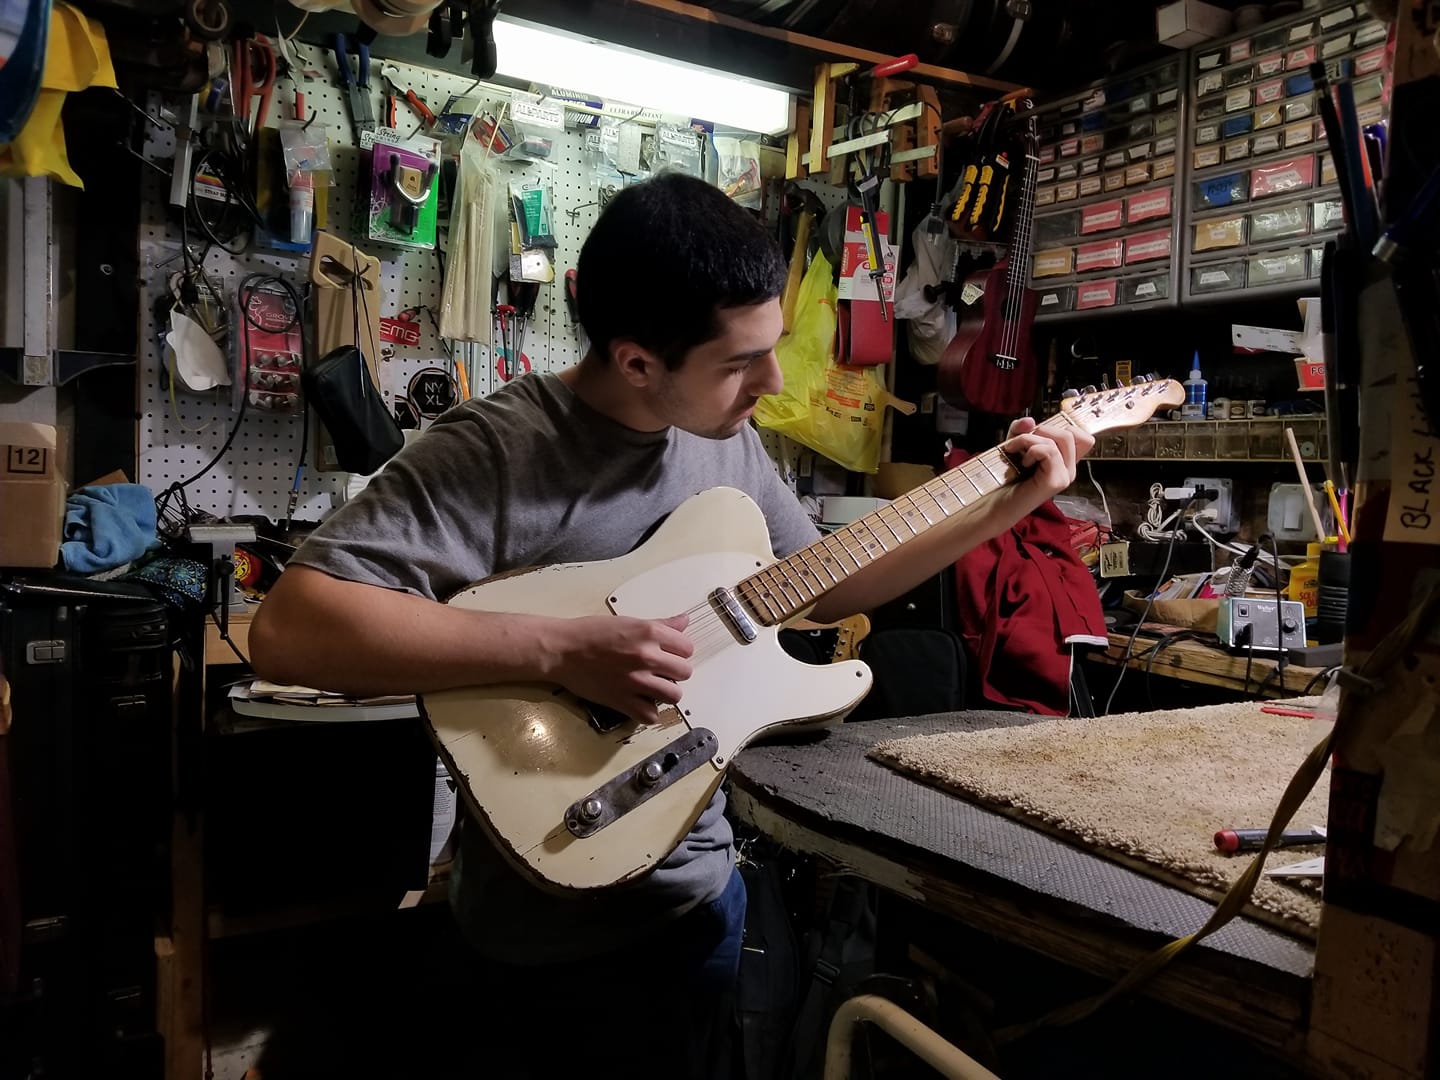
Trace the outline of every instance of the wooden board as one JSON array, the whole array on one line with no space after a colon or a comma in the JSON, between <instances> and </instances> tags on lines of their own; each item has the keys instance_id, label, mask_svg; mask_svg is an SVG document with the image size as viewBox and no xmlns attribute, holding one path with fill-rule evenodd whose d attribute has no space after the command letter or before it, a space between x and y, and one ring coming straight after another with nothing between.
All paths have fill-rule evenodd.
<instances>
[{"instance_id":1,"label":"wooden board","mask_svg":"<svg viewBox=\"0 0 1440 1080\"><path fill-rule=\"evenodd\" d=\"M1132 669L1144 670L1149 663L1149 674L1243 692L1246 688L1247 655L1233 654L1199 641L1177 641L1165 645L1151 663L1151 650L1158 646L1155 639L1142 637L1137 640L1127 664ZM1250 693L1256 693L1263 684L1263 696L1284 697L1317 692L1321 687L1310 685L1325 669L1286 664L1282 687L1277 672L1277 661L1258 652L1251 663L1248 687ZM1110 644L1105 653L1094 652L1090 657L1094 661L1118 666L1129 641L1129 634L1111 632L1108 636Z\"/></svg>"}]
</instances>

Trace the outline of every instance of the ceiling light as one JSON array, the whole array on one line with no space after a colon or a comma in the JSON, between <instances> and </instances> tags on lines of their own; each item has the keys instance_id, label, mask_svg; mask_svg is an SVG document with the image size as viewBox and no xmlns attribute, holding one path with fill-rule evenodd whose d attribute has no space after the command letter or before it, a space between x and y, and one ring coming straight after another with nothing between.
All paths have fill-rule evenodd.
<instances>
[{"instance_id":1,"label":"ceiling light","mask_svg":"<svg viewBox=\"0 0 1440 1080\"><path fill-rule=\"evenodd\" d=\"M720 126L764 134L779 134L789 128L789 96L786 92L738 76L722 73L550 29L497 17L494 26L499 75L594 94L609 101L654 108L660 112L713 122Z\"/></svg>"}]
</instances>

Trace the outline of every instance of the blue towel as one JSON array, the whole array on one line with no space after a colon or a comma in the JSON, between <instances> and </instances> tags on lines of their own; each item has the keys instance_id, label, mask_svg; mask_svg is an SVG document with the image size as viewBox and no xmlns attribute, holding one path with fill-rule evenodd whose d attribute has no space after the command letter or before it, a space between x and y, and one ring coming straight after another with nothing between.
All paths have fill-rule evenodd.
<instances>
[{"instance_id":1,"label":"blue towel","mask_svg":"<svg viewBox=\"0 0 1440 1080\"><path fill-rule=\"evenodd\" d=\"M96 486L79 489L68 497L63 529L62 559L67 570L79 573L96 573L117 568L138 558L157 544L154 496L145 485L125 483Z\"/></svg>"}]
</instances>

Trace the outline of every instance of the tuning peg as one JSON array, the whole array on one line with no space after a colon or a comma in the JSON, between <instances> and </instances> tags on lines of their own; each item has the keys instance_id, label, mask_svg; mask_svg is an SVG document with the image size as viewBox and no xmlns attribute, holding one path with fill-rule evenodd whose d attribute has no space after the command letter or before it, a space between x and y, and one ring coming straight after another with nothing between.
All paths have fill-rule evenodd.
<instances>
[{"instance_id":1,"label":"tuning peg","mask_svg":"<svg viewBox=\"0 0 1440 1080\"><path fill-rule=\"evenodd\" d=\"M1088 396L1097 392L1096 386L1092 385L1087 385L1081 390L1082 395Z\"/></svg>"},{"instance_id":2,"label":"tuning peg","mask_svg":"<svg viewBox=\"0 0 1440 1080\"><path fill-rule=\"evenodd\" d=\"M1110 388L1108 382L1108 377L1102 377L1102 382L1100 386L1100 391L1108 391Z\"/></svg>"},{"instance_id":3,"label":"tuning peg","mask_svg":"<svg viewBox=\"0 0 1440 1080\"><path fill-rule=\"evenodd\" d=\"M1145 374L1136 376L1133 381L1135 383L1141 383L1141 384L1150 382L1153 378L1153 376Z\"/></svg>"},{"instance_id":4,"label":"tuning peg","mask_svg":"<svg viewBox=\"0 0 1440 1080\"><path fill-rule=\"evenodd\" d=\"M1061 397L1062 400L1071 400L1076 399L1080 396L1080 392L1073 388L1068 388L1062 392Z\"/></svg>"}]
</instances>

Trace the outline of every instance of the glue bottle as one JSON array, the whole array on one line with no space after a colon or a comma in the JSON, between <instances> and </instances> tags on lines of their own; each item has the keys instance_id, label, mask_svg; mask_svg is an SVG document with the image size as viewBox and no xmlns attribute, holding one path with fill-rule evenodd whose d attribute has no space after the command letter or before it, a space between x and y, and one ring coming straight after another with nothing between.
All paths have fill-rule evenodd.
<instances>
[{"instance_id":1,"label":"glue bottle","mask_svg":"<svg viewBox=\"0 0 1440 1080\"><path fill-rule=\"evenodd\" d=\"M1186 391L1186 402L1182 409L1182 419L1202 420L1206 418L1207 384L1201 373L1198 349L1194 354L1190 376L1184 383Z\"/></svg>"},{"instance_id":2,"label":"glue bottle","mask_svg":"<svg viewBox=\"0 0 1440 1080\"><path fill-rule=\"evenodd\" d=\"M1319 599L1319 570L1322 547L1320 543L1312 542L1307 545L1307 552L1305 561L1290 568L1286 598L1303 604L1306 619L1317 618Z\"/></svg>"}]
</instances>

